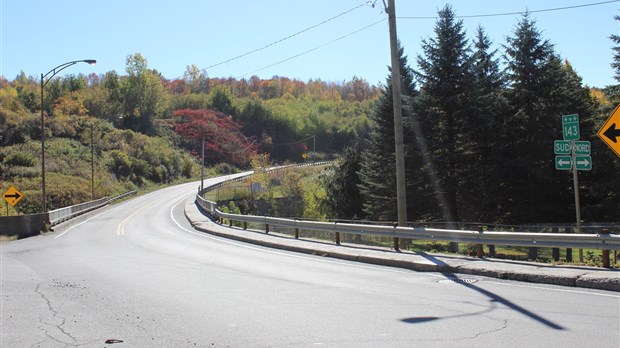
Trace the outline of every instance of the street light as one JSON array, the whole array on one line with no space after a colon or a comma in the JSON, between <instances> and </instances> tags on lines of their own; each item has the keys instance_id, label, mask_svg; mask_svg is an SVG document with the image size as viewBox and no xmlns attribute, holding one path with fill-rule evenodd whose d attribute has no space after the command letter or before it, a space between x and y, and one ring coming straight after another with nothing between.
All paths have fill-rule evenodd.
<instances>
[{"instance_id":1,"label":"street light","mask_svg":"<svg viewBox=\"0 0 620 348\"><path fill-rule=\"evenodd\" d=\"M54 68L45 74L41 73L41 142L41 158L42 180L42 211L46 213L46 190L45 167L45 131L44 108L44 88L49 81L58 73L68 67L82 62L92 65L96 65L96 60L90 59L80 60L68 62L60 65Z\"/></svg>"}]
</instances>

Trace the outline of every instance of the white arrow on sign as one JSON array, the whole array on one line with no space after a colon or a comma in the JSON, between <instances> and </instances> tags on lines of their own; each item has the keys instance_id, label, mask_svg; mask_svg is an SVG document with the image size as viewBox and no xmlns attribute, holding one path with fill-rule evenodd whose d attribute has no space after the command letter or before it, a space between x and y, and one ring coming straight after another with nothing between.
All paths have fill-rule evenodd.
<instances>
[{"instance_id":1,"label":"white arrow on sign","mask_svg":"<svg viewBox=\"0 0 620 348\"><path fill-rule=\"evenodd\" d=\"M565 161L562 159L560 159L559 158L558 163L560 166L568 165L572 162L570 161Z\"/></svg>"},{"instance_id":2,"label":"white arrow on sign","mask_svg":"<svg viewBox=\"0 0 620 348\"><path fill-rule=\"evenodd\" d=\"M590 162L589 162L587 158L586 159L580 160L577 161L578 166L579 165L588 166Z\"/></svg>"}]
</instances>

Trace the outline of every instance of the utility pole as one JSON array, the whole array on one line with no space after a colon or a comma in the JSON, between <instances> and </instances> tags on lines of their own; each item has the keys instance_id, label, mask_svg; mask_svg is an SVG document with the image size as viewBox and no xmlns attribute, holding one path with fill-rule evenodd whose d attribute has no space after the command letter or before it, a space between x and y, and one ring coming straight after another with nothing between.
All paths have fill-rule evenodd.
<instances>
[{"instance_id":1,"label":"utility pole","mask_svg":"<svg viewBox=\"0 0 620 348\"><path fill-rule=\"evenodd\" d=\"M393 98L394 127L395 141L396 176L397 196L398 226L405 227L407 224L405 172L403 131L402 116L402 96L400 76L400 63L397 42L397 37L395 7L395 0L388 0L388 6L385 5L385 0L383 0L384 5L388 14L391 55L391 78ZM394 238L394 250L400 250L399 242L398 238Z\"/></svg>"},{"instance_id":2,"label":"utility pole","mask_svg":"<svg viewBox=\"0 0 620 348\"><path fill-rule=\"evenodd\" d=\"M204 164L205 150L205 139L203 135L201 142L202 143L201 160L201 179L200 192L202 195L204 188L204 170L205 162Z\"/></svg>"}]
</instances>

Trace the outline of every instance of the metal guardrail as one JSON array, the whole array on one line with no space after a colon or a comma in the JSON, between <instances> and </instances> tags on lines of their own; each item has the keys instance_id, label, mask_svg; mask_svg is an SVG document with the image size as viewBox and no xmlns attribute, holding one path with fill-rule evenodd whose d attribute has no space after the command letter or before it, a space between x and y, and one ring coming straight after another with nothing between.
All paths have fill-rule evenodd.
<instances>
[{"instance_id":1,"label":"metal guardrail","mask_svg":"<svg viewBox=\"0 0 620 348\"><path fill-rule=\"evenodd\" d=\"M253 223L264 224L268 233L269 226L276 226L295 229L297 236L299 230L310 230L363 235L368 235L398 238L470 243L474 244L503 245L533 247L572 248L609 250L620 250L620 235L614 235L606 233L590 234L544 233L462 230L444 229L417 227L407 227L329 222L306 221L302 220L224 213L217 209L217 204L205 199L198 193L195 200L205 213L213 217L243 222L247 227L247 223ZM220 187L231 181L224 181L205 188L205 192L212 188ZM241 177L234 180L242 180L246 177Z\"/></svg>"},{"instance_id":2,"label":"metal guardrail","mask_svg":"<svg viewBox=\"0 0 620 348\"><path fill-rule=\"evenodd\" d=\"M225 213L217 210L215 202L206 201L203 209L220 218L247 223L257 223L269 226L275 226L303 230L310 230L363 235L368 235L397 238L431 240L479 244L523 246L530 247L573 248L615 250L620 250L620 235L602 234L574 234L506 232L438 229L419 227L406 227L341 223L333 222L321 222L297 220L269 217Z\"/></svg>"},{"instance_id":3,"label":"metal guardrail","mask_svg":"<svg viewBox=\"0 0 620 348\"><path fill-rule=\"evenodd\" d=\"M105 197L96 200L83 203L67 207L65 207L54 210L48 212L49 216L49 222L52 226L68 220L74 217L85 213L92 210L102 207L111 203L116 200L121 199L130 195L135 195L139 191L133 190L111 198Z\"/></svg>"},{"instance_id":4,"label":"metal guardrail","mask_svg":"<svg viewBox=\"0 0 620 348\"><path fill-rule=\"evenodd\" d=\"M138 192L138 190L132 190L134 191L129 191L127 192L113 197L108 200L108 204L110 204L117 200L119 200L132 195L136 195Z\"/></svg>"},{"instance_id":5,"label":"metal guardrail","mask_svg":"<svg viewBox=\"0 0 620 348\"><path fill-rule=\"evenodd\" d=\"M49 211L49 221L51 225L55 225L70 219L76 216L97 208L104 206L108 204L108 196L100 199L67 207L65 207Z\"/></svg>"}]
</instances>

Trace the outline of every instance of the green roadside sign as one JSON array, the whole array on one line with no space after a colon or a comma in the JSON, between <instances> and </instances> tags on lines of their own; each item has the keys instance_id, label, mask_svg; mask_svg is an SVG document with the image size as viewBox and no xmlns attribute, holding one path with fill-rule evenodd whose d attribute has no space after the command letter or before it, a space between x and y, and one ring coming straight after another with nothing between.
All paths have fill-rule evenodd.
<instances>
[{"instance_id":1,"label":"green roadside sign","mask_svg":"<svg viewBox=\"0 0 620 348\"><path fill-rule=\"evenodd\" d=\"M558 170L571 170L572 168L572 161L571 156L556 156L555 159L555 169Z\"/></svg>"},{"instance_id":2,"label":"green roadside sign","mask_svg":"<svg viewBox=\"0 0 620 348\"><path fill-rule=\"evenodd\" d=\"M579 139L580 135L579 126L579 119L577 114L573 114L569 115L562 115L563 140L575 140Z\"/></svg>"},{"instance_id":3,"label":"green roadside sign","mask_svg":"<svg viewBox=\"0 0 620 348\"><path fill-rule=\"evenodd\" d=\"M557 155L570 155L571 153L571 148L570 141L566 140L555 140L554 143L554 153Z\"/></svg>"},{"instance_id":4,"label":"green roadside sign","mask_svg":"<svg viewBox=\"0 0 620 348\"><path fill-rule=\"evenodd\" d=\"M576 169L579 170L591 170L592 168L592 163L591 156L575 156L575 161Z\"/></svg>"},{"instance_id":5,"label":"green roadside sign","mask_svg":"<svg viewBox=\"0 0 620 348\"><path fill-rule=\"evenodd\" d=\"M590 141L576 141L575 140L573 149L576 156L577 155L585 155L589 156L591 152L590 150L591 146L591 145Z\"/></svg>"}]
</instances>

